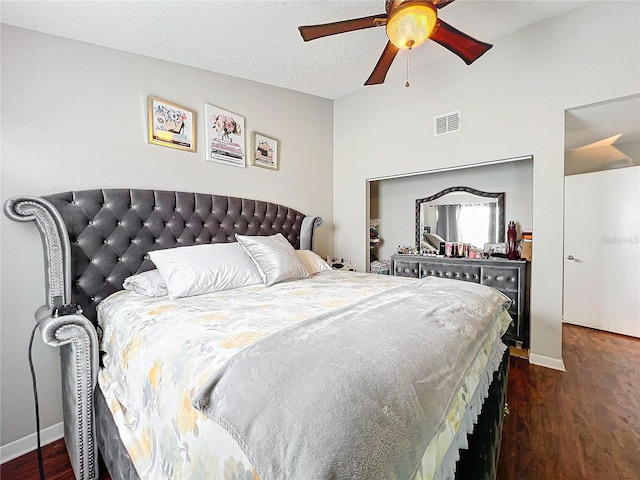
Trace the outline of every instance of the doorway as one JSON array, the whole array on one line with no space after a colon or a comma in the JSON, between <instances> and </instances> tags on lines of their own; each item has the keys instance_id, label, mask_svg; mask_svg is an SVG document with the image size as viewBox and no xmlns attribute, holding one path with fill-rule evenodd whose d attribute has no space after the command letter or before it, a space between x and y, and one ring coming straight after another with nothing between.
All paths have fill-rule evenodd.
<instances>
[{"instance_id":1,"label":"doorway","mask_svg":"<svg viewBox=\"0 0 640 480\"><path fill-rule=\"evenodd\" d=\"M565 322L640 338L640 213L640 94L566 111L564 243L564 279L563 318Z\"/></svg>"}]
</instances>

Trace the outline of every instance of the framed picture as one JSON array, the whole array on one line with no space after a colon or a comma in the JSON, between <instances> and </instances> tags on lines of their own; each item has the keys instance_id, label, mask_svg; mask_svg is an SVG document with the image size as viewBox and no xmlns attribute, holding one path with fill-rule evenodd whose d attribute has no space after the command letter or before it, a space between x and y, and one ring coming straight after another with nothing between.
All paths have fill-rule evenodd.
<instances>
[{"instance_id":1,"label":"framed picture","mask_svg":"<svg viewBox=\"0 0 640 480\"><path fill-rule=\"evenodd\" d=\"M278 161L278 141L274 139L253 131L253 165L274 170L278 170L279 166Z\"/></svg>"},{"instance_id":2,"label":"framed picture","mask_svg":"<svg viewBox=\"0 0 640 480\"><path fill-rule=\"evenodd\" d=\"M227 111L209 104L205 104L204 108L205 120L205 138L206 158L207 160L240 167L245 167L246 163L245 158L245 150L244 117Z\"/></svg>"},{"instance_id":3,"label":"framed picture","mask_svg":"<svg viewBox=\"0 0 640 480\"><path fill-rule=\"evenodd\" d=\"M505 254L506 254L506 242L503 242L499 243L485 243L484 246L484 254L486 255L490 255L494 253Z\"/></svg>"},{"instance_id":4,"label":"framed picture","mask_svg":"<svg viewBox=\"0 0 640 480\"><path fill-rule=\"evenodd\" d=\"M149 143L183 150L192 152L196 151L195 125L196 117L195 112L182 106L152 96L148 96L148 139Z\"/></svg>"}]
</instances>

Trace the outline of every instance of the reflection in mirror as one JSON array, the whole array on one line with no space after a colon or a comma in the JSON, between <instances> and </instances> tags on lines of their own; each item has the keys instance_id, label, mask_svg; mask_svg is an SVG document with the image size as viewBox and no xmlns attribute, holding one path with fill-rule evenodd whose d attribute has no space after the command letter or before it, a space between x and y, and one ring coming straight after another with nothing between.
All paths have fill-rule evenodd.
<instances>
[{"instance_id":1,"label":"reflection in mirror","mask_svg":"<svg viewBox=\"0 0 640 480\"><path fill-rule=\"evenodd\" d=\"M416 200L416 246L421 253L440 253L440 242L461 242L470 244L478 249L482 249L485 243L493 243L504 242L504 192L485 192L466 187L450 187L429 197Z\"/></svg>"}]
</instances>

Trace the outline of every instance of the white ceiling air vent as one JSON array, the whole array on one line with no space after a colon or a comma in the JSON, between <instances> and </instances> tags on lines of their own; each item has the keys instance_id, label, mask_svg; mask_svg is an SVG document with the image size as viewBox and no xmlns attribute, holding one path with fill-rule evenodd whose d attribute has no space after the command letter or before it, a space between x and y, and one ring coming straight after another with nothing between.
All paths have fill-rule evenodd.
<instances>
[{"instance_id":1,"label":"white ceiling air vent","mask_svg":"<svg viewBox=\"0 0 640 480\"><path fill-rule=\"evenodd\" d=\"M442 115L434 116L433 123L433 127L434 137L451 133L457 132L461 130L461 109L456 111L447 113Z\"/></svg>"}]
</instances>

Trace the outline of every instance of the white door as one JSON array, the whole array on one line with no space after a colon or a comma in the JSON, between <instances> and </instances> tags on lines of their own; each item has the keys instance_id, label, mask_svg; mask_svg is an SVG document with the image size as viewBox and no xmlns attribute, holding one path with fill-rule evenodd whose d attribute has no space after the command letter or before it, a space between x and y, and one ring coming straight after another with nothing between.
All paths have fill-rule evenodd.
<instances>
[{"instance_id":1,"label":"white door","mask_svg":"<svg viewBox=\"0 0 640 480\"><path fill-rule=\"evenodd\" d=\"M565 177L564 274L564 322L632 336L640 338L640 166L568 176Z\"/></svg>"}]
</instances>

